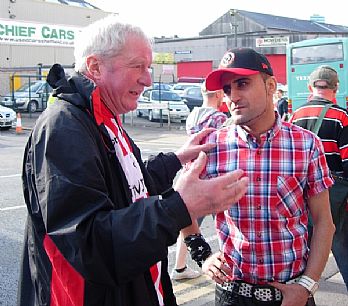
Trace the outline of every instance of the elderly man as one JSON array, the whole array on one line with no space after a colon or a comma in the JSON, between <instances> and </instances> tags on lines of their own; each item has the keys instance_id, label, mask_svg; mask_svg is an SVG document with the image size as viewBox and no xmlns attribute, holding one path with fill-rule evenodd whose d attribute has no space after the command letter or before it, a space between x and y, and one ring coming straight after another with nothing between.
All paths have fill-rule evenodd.
<instances>
[{"instance_id":1,"label":"elderly man","mask_svg":"<svg viewBox=\"0 0 348 306\"><path fill-rule=\"evenodd\" d=\"M199 145L200 140L210 132L201 133L190 139L186 145L175 153L159 154L144 165L139 150L120 123L119 115L136 109L138 97L145 87L151 84L150 67L152 59L152 51L150 41L139 28L117 22L117 18L111 16L87 27L75 42L75 64L76 74L67 79L61 67L54 64L47 79L55 89L56 102L40 116L26 146L23 170L24 196L28 211L28 216L19 290L19 305L59 305L170 306L176 303L167 269L167 247L176 241L179 231L198 217L226 209L229 202L238 200L246 191L248 179L242 177L244 171L238 170L231 174L207 182L200 180L199 175L205 163L206 155L200 150L208 150L215 145ZM184 172L173 190L171 187L174 178L181 165L196 158L193 169Z\"/></svg>"}]
</instances>

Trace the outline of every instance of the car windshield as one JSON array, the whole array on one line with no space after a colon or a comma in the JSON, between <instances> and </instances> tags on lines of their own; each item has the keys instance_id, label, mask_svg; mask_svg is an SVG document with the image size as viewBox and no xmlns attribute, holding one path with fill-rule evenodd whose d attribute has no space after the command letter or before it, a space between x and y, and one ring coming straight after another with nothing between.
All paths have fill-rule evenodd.
<instances>
[{"instance_id":1,"label":"car windshield","mask_svg":"<svg viewBox=\"0 0 348 306\"><path fill-rule=\"evenodd\" d=\"M35 83L31 82L30 85L30 90L31 92L35 92L42 86L42 82L37 82ZM26 84L25 84L16 91L18 92L24 92L29 91L29 83L28 83Z\"/></svg>"},{"instance_id":2,"label":"car windshield","mask_svg":"<svg viewBox=\"0 0 348 306\"><path fill-rule=\"evenodd\" d=\"M157 101L162 100L167 101L181 101L181 99L179 95L177 93L168 91L161 91L161 100L160 98L160 93L158 90L154 90L152 94L152 99Z\"/></svg>"},{"instance_id":3,"label":"car windshield","mask_svg":"<svg viewBox=\"0 0 348 306\"><path fill-rule=\"evenodd\" d=\"M160 89L158 88L165 90L171 90L171 86L167 84L162 83L158 84L160 83L154 83L153 85L153 89Z\"/></svg>"}]
</instances>

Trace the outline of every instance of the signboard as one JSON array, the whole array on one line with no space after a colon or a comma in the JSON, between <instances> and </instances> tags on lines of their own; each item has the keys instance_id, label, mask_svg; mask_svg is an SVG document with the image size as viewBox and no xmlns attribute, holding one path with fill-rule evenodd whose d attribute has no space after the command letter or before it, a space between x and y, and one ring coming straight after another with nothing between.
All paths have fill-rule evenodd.
<instances>
[{"instance_id":1,"label":"signboard","mask_svg":"<svg viewBox=\"0 0 348 306\"><path fill-rule=\"evenodd\" d=\"M159 64L173 64L174 62L174 57L173 53L158 53L154 52L153 55L153 62Z\"/></svg>"},{"instance_id":2,"label":"signboard","mask_svg":"<svg viewBox=\"0 0 348 306\"><path fill-rule=\"evenodd\" d=\"M80 30L81 28L61 25L46 24L0 19L0 44L33 45L52 46L73 47L76 35Z\"/></svg>"},{"instance_id":3,"label":"signboard","mask_svg":"<svg viewBox=\"0 0 348 306\"><path fill-rule=\"evenodd\" d=\"M193 52L190 50L178 50L173 53L177 54L190 54Z\"/></svg>"},{"instance_id":4,"label":"signboard","mask_svg":"<svg viewBox=\"0 0 348 306\"><path fill-rule=\"evenodd\" d=\"M156 103L146 103L138 102L137 109L168 109L168 102Z\"/></svg>"},{"instance_id":5,"label":"signboard","mask_svg":"<svg viewBox=\"0 0 348 306\"><path fill-rule=\"evenodd\" d=\"M286 46L288 43L289 45L289 37L265 37L261 38L256 38L256 47L271 47Z\"/></svg>"},{"instance_id":6,"label":"signboard","mask_svg":"<svg viewBox=\"0 0 348 306\"><path fill-rule=\"evenodd\" d=\"M163 66L162 64L162 73L165 74L174 74L175 66L173 65L164 64Z\"/></svg>"}]
</instances>

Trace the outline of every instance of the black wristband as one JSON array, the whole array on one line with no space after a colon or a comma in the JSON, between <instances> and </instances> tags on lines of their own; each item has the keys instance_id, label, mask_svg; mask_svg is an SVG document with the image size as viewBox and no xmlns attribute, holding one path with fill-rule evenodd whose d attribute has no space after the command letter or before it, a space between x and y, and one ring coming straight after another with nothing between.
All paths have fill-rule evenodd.
<instances>
[{"instance_id":1,"label":"black wristband","mask_svg":"<svg viewBox=\"0 0 348 306\"><path fill-rule=\"evenodd\" d=\"M172 187L166 190L160 195L159 196L160 200L163 199L165 199L169 197L176 192Z\"/></svg>"},{"instance_id":2,"label":"black wristband","mask_svg":"<svg viewBox=\"0 0 348 306\"><path fill-rule=\"evenodd\" d=\"M211 249L209 245L201 234L194 234L188 236L184 239L184 243L185 243L187 247L192 259L197 263L199 267L203 267L202 266L204 262L212 253Z\"/></svg>"}]
</instances>

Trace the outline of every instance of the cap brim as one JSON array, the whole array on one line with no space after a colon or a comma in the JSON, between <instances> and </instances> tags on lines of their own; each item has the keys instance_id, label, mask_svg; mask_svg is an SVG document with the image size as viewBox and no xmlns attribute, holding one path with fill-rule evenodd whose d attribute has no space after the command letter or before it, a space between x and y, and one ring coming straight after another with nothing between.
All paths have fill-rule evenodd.
<instances>
[{"instance_id":1,"label":"cap brim","mask_svg":"<svg viewBox=\"0 0 348 306\"><path fill-rule=\"evenodd\" d=\"M249 69L241 68L224 68L222 69L218 69L209 73L206 78L206 86L207 90L211 91L215 91L221 89L222 89L221 78L221 76L225 73L237 74L240 75L245 76L257 74L260 72L258 71Z\"/></svg>"}]
</instances>

